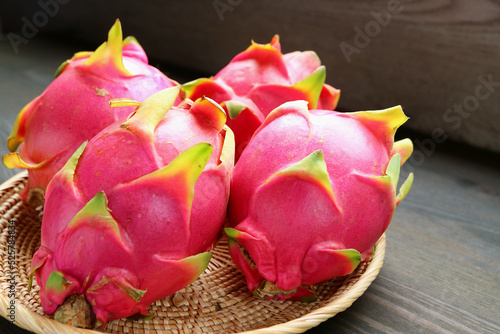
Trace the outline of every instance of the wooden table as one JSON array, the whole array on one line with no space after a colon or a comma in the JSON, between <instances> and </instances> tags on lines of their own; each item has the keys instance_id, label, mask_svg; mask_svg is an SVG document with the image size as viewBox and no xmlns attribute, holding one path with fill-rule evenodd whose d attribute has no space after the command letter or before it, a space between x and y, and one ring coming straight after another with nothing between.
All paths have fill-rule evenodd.
<instances>
[{"instance_id":1,"label":"wooden table","mask_svg":"<svg viewBox=\"0 0 500 334\"><path fill-rule=\"evenodd\" d=\"M387 231L387 243L385 263L378 277L363 295L347 310L308 332L312 334L321 333L500 333L500 155L482 151L445 141L431 150L418 150L411 164L415 174L415 181L409 194L396 211L394 218ZM24 105L41 92L52 79L54 71L62 61L72 56L79 47L63 46L34 39L16 55L8 43L0 43L0 155L7 153L6 140L18 112ZM11 325L3 317L0 321L0 333L29 333ZM398 136L410 136L415 142L430 143L430 137L409 132L404 134L404 128ZM0 183L18 172L0 166ZM181 82L191 78L172 70L168 74ZM408 172L407 167L402 176Z\"/></svg>"}]
</instances>

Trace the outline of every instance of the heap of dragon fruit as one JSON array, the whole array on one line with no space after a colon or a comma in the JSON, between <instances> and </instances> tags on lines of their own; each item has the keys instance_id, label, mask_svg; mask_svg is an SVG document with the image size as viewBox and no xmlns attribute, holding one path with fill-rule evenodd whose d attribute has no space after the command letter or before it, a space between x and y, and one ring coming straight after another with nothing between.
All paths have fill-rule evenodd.
<instances>
[{"instance_id":1,"label":"heap of dragon fruit","mask_svg":"<svg viewBox=\"0 0 500 334\"><path fill-rule=\"evenodd\" d=\"M316 300L315 286L332 278L349 274L361 263L371 258L375 244L387 228L397 206L410 190L413 174L397 189L400 167L411 155L413 148L410 138L394 142L395 131L408 119L399 106L377 111L335 112L341 91L326 84L326 69L313 51L282 53L278 37L264 45L254 43L212 77L179 84L148 64L146 53L132 36L122 40L121 24L118 19L109 32L107 41L92 52L78 52L57 69L54 81L19 113L7 144L11 152L2 158L8 168L28 169L28 183L21 196L30 206L44 205L40 247L33 256L31 265L44 311L59 321L83 327L100 327L112 320L131 316L148 317L151 304L180 290L198 278L208 266L212 251L223 234L227 234L230 257L245 276L248 288L258 297L296 300L306 302ZM80 322L67 309L87 308L85 320Z\"/></svg>"}]
</instances>

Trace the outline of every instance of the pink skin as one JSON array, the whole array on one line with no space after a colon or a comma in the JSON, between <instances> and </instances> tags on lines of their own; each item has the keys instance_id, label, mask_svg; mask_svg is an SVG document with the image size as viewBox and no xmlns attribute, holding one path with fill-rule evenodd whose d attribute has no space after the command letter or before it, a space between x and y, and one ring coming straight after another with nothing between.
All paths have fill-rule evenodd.
<instances>
[{"instance_id":1,"label":"pink skin","mask_svg":"<svg viewBox=\"0 0 500 334\"><path fill-rule=\"evenodd\" d=\"M309 101L311 110L317 107L332 110L337 106L340 91L324 83L324 72L314 80L301 86L296 86L300 81L305 80L317 71L324 71L319 59L313 51L296 52L281 54L281 47L277 36L275 36L269 45L261 45L254 43L246 50L237 55L220 71L212 79L201 79L183 86L186 97L194 99L204 96L210 97L222 105L230 116L227 123L230 128L234 131L236 143L236 156L237 160L255 131L262 123L267 115L275 108L286 102L296 100L304 100ZM240 104L244 109L239 111L236 117L228 107L228 103L234 102Z\"/></svg>"},{"instance_id":2,"label":"pink skin","mask_svg":"<svg viewBox=\"0 0 500 334\"><path fill-rule=\"evenodd\" d=\"M134 39L128 39L121 43L121 29L118 21L110 32L107 46L108 52L89 63L89 58L95 53L89 52L76 53L74 57L61 65L56 78L41 95L31 102L19 115L13 132L9 138L9 148L14 152L19 144L19 158L28 165L44 164L35 168L27 166L13 166L29 168L29 189L38 188L44 190L50 180L80 145L86 140L90 139L107 126L127 116L133 111L133 107L121 108L110 108L109 99L122 98L130 98L141 102L151 94L178 84L154 67L149 65L145 52Z\"/></svg>"},{"instance_id":3,"label":"pink skin","mask_svg":"<svg viewBox=\"0 0 500 334\"><path fill-rule=\"evenodd\" d=\"M39 286L42 305L46 313L53 314L70 294L84 294L101 324L137 313L146 314L150 304L184 287L198 277L208 263L211 249L217 240L224 222L229 194L229 183L234 161L234 141L231 131L224 126L225 116L221 108L206 100L185 101L178 107L171 107L180 88L174 87L177 93L166 102L155 98L168 90L161 91L145 101L129 118L114 123L103 130L75 153L47 187L40 249L34 255L32 266ZM65 284L53 279L55 271L64 274ZM154 103L145 104L153 98Z\"/></svg>"},{"instance_id":4,"label":"pink skin","mask_svg":"<svg viewBox=\"0 0 500 334\"><path fill-rule=\"evenodd\" d=\"M377 117L369 113L341 113L323 110L308 110L304 100L285 104L273 111L256 133L241 156L234 170L231 183L231 196L229 206L229 222L233 229L226 229L230 239L234 240L230 249L233 259L246 276L249 289L254 291L264 279L273 283L283 292L299 289L303 285L313 285L337 276L343 276L354 270L358 263L369 258L373 247L388 226L396 206L408 191L412 178L400 196L396 197L395 183L399 174L399 157L406 159L411 153L412 145L398 145L398 151L394 150L394 130L407 119L397 108L380 112ZM256 267L249 265L238 248L238 243L247 250ZM394 156L392 167L388 168L389 162ZM293 293L279 298L295 297Z\"/></svg>"}]
</instances>

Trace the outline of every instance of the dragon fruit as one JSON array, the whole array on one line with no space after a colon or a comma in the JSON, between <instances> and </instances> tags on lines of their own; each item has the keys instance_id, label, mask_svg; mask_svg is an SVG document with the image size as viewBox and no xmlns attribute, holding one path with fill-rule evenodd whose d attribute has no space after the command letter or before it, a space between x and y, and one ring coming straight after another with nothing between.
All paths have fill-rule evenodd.
<instances>
[{"instance_id":1,"label":"dragon fruit","mask_svg":"<svg viewBox=\"0 0 500 334\"><path fill-rule=\"evenodd\" d=\"M226 115L220 106L206 98L195 101L185 100L176 107L172 107L180 88L176 86L156 93L142 102L135 112L125 120L113 123L77 150L47 186L41 237L41 245L34 255L31 267L40 288L40 299L46 314L54 314L56 320L64 321L75 296L84 297L97 319L95 326L103 325L108 321L137 314L146 315L150 304L179 290L194 280L205 270L211 255L210 251L220 235L225 219L229 193L230 177L234 163L234 138L232 132L225 124ZM111 102L115 107L139 104L126 98ZM86 327L92 326L88 318L78 325L75 318L68 320L74 325Z\"/></svg>"},{"instance_id":2,"label":"dragon fruit","mask_svg":"<svg viewBox=\"0 0 500 334\"><path fill-rule=\"evenodd\" d=\"M411 155L413 148L411 140L405 139L394 142L395 130L407 120L400 106L384 110L347 113L322 110L308 110L307 101L295 101L286 103L272 111L249 143L235 167L231 183L231 195L228 211L230 227L226 229L231 257L245 275L248 287L255 295L267 298L310 300L315 298L314 285L352 272L360 262L370 258L374 246L388 226L396 207L407 194L413 180L412 173L396 194L400 166Z\"/></svg>"},{"instance_id":3,"label":"dragon fruit","mask_svg":"<svg viewBox=\"0 0 500 334\"><path fill-rule=\"evenodd\" d=\"M29 176L28 186L23 194L24 199L35 205L43 203L43 193L49 181L81 144L112 123L129 115L134 108L110 108L108 101L114 98L129 98L139 101L160 90L178 85L157 69L149 65L146 54L135 38L129 37L122 41L122 32L119 20L109 30L108 41L104 43L94 52L78 52L58 68L55 80L47 87L43 93L25 106L18 115L12 131L8 139L8 147L11 152L15 152L19 146L19 153L6 154L3 158L4 164L10 168L27 168Z\"/></svg>"},{"instance_id":4,"label":"dragon fruit","mask_svg":"<svg viewBox=\"0 0 500 334\"><path fill-rule=\"evenodd\" d=\"M256 129L262 124L265 118L273 109L286 102L296 100L305 100L309 102L310 109L318 108L331 110L335 109L341 92L325 83L326 71L315 52L309 51L282 54L278 36L276 34L270 44L263 45L252 42L251 46L232 59L229 64L225 67L212 78L201 78L183 85L182 90L187 98L194 99L204 96L212 98L224 108L229 116L227 124L234 132L236 145L236 160L240 156Z\"/></svg>"}]
</instances>

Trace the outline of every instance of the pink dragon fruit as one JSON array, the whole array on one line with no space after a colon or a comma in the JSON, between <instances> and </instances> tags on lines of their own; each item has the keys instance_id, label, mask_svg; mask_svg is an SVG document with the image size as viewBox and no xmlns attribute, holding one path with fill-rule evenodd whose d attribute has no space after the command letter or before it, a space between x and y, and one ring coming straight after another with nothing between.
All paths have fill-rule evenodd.
<instances>
[{"instance_id":1,"label":"pink dragon fruit","mask_svg":"<svg viewBox=\"0 0 500 334\"><path fill-rule=\"evenodd\" d=\"M96 317L96 326L103 325L108 321L137 314L145 315L150 304L179 290L194 280L205 270L211 255L210 251L219 236L225 220L234 155L234 136L225 123L226 117L221 107L208 99L186 100L176 107L172 106L179 92L179 86L159 91L146 99L129 118L112 124L78 149L47 186L40 247L34 255L31 266L40 290L41 303L46 313L55 315L56 320L64 320L67 315L66 307L73 296L84 296ZM125 99L112 103L117 106L130 106L138 103ZM83 326L89 326L88 319Z\"/></svg>"},{"instance_id":2,"label":"pink dragon fruit","mask_svg":"<svg viewBox=\"0 0 500 334\"><path fill-rule=\"evenodd\" d=\"M145 52L133 37L129 37L122 41L122 30L118 19L109 32L108 41L104 43L94 52L79 52L61 65L57 71L55 80L47 87L43 93L24 107L19 114L8 140L8 147L11 152L15 152L20 145L19 153L13 153L4 156L3 161L8 168L27 168L29 175L29 184L23 196L26 200L31 189L29 202L38 203L43 200L43 192L49 181L81 144L112 123L129 115L134 108L110 108L108 101L114 98L129 98L140 101L160 90L177 85L175 81L170 79L157 69L149 65Z\"/></svg>"},{"instance_id":3,"label":"pink dragon fruit","mask_svg":"<svg viewBox=\"0 0 500 334\"><path fill-rule=\"evenodd\" d=\"M311 51L300 52L296 51L282 55L278 36L276 34L270 44L262 45L253 43L249 48L232 59L230 63L212 78L203 78L184 84L182 90L187 98L194 99L204 96L210 97L223 106L229 117L227 124L234 132L236 144L236 160L238 158L257 128L261 125L265 118L273 109L286 102L296 100L305 100L309 102L310 109L318 108L331 110L335 109L341 92L325 83L326 71L315 52Z\"/></svg>"},{"instance_id":4,"label":"pink dragon fruit","mask_svg":"<svg viewBox=\"0 0 500 334\"><path fill-rule=\"evenodd\" d=\"M313 285L352 272L360 262L370 258L374 246L388 226L396 207L405 196L411 186L413 175L409 176L396 196L400 166L411 154L413 147L409 138L394 143L395 130L407 120L400 107L377 111L345 113L322 110L308 110L305 100L286 103L272 111L249 143L235 167L231 183L231 196L229 204L229 228L225 229L229 239L232 259L245 275L249 289L259 296L307 300L315 297Z\"/></svg>"}]
</instances>

